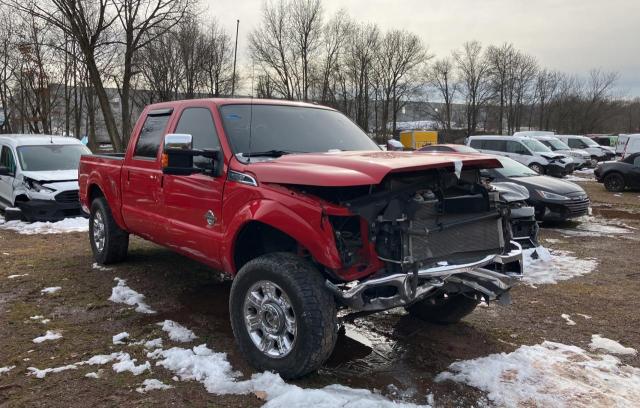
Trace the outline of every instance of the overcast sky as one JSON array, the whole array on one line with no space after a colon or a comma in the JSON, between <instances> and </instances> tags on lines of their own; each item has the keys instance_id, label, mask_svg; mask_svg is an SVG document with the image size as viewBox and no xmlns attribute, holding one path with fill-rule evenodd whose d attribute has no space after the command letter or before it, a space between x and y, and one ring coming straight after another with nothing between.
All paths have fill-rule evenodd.
<instances>
[{"instance_id":1,"label":"overcast sky","mask_svg":"<svg viewBox=\"0 0 640 408\"><path fill-rule=\"evenodd\" d=\"M511 42L518 48L536 57L543 67L584 75L592 68L618 72L621 76L617 87L628 96L640 96L640 0L393 0L322 0L326 17L343 9L356 21L377 23L382 29L403 28L420 35L424 42L437 57L446 55L466 41L476 39L486 45ZM203 6L209 15L216 18L233 36L236 19L240 19L239 61L248 62L247 34L259 23L263 0L203 0Z\"/></svg>"}]
</instances>

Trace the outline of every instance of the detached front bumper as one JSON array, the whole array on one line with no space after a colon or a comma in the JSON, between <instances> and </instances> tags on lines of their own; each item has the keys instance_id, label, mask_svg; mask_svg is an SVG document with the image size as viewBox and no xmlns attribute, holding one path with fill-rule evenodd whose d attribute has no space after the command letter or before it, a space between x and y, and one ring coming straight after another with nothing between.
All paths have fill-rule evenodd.
<instances>
[{"instance_id":1,"label":"detached front bumper","mask_svg":"<svg viewBox=\"0 0 640 408\"><path fill-rule=\"evenodd\" d=\"M441 265L429 268L418 269L412 272L402 273L361 281L353 285L336 285L327 280L325 285L337 298L340 302L356 311L378 311L403 306L407 306L426 297L437 289L449 284L460 285L472 291L479 292L488 300L494 300L499 298L511 288L523 275L522 247L516 242L511 240L511 249L508 253L500 255L489 255L475 262L453 265ZM380 292L384 295L373 295Z\"/></svg>"}]
</instances>

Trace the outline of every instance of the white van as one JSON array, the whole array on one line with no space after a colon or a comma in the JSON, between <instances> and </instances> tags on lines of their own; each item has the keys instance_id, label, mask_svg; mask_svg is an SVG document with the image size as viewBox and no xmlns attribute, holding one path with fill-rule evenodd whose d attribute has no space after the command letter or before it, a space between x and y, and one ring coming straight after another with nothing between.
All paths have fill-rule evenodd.
<instances>
[{"instance_id":1,"label":"white van","mask_svg":"<svg viewBox=\"0 0 640 408\"><path fill-rule=\"evenodd\" d=\"M486 135L480 136L470 136L467 140L467 145L476 149L484 153L494 154L511 158L525 165L540 174L546 174L557 177L562 177L573 172L575 165L573 159L562 154L555 153L542 143L533 138L514 136Z\"/></svg>"},{"instance_id":2,"label":"white van","mask_svg":"<svg viewBox=\"0 0 640 408\"><path fill-rule=\"evenodd\" d=\"M588 152L593 160L602 161L611 160L615 158L615 150L609 147L599 145L597 142L587 137L579 135L556 135L554 136L567 144L572 149L580 149Z\"/></svg>"},{"instance_id":3,"label":"white van","mask_svg":"<svg viewBox=\"0 0 640 408\"><path fill-rule=\"evenodd\" d=\"M640 152L640 134L631 134L625 135L625 139L624 146L620 154L621 154L623 159L634 153Z\"/></svg>"},{"instance_id":4,"label":"white van","mask_svg":"<svg viewBox=\"0 0 640 408\"><path fill-rule=\"evenodd\" d=\"M5 210L5 215L30 221L56 221L67 217L83 215L78 198L78 168L80 156L84 154L91 154L90 150L77 139L70 137L35 135L0 135L0 209Z\"/></svg>"}]
</instances>

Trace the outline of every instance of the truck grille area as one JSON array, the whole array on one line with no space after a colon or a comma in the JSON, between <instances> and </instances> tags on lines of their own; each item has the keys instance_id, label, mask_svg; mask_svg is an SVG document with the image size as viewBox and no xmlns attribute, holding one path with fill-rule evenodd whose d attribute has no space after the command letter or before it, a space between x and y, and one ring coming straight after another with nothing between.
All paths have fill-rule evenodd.
<instances>
[{"instance_id":1,"label":"truck grille area","mask_svg":"<svg viewBox=\"0 0 640 408\"><path fill-rule=\"evenodd\" d=\"M502 225L502 218L497 215L493 218L490 214L479 214L449 215L436 218L416 219L410 222L408 253L414 260L438 259L459 254L469 254L500 253L505 244ZM443 229L439 227L449 225Z\"/></svg>"},{"instance_id":2,"label":"truck grille area","mask_svg":"<svg viewBox=\"0 0 640 408\"><path fill-rule=\"evenodd\" d=\"M65 191L60 193L55 196L55 201L59 202L60 203L75 203L79 202L79 194L78 190L68 190L70 191Z\"/></svg>"}]
</instances>

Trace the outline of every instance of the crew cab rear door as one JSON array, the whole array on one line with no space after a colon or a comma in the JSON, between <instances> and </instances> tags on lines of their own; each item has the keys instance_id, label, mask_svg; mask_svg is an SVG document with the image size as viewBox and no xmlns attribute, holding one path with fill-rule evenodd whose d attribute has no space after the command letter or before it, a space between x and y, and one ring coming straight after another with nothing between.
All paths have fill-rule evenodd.
<instances>
[{"instance_id":1,"label":"crew cab rear door","mask_svg":"<svg viewBox=\"0 0 640 408\"><path fill-rule=\"evenodd\" d=\"M226 176L224 170L222 175L216 177L209 172L205 172L188 175L163 175L163 195L166 224L170 246L215 267L220 266L219 257L219 249L222 233L221 213L223 192ZM205 101L201 102L191 102L176 113L177 120L173 133L192 135L193 149L222 149L219 134L210 104ZM204 170L212 161L203 157L194 157L194 166ZM221 166L225 163L217 163Z\"/></svg>"},{"instance_id":2,"label":"crew cab rear door","mask_svg":"<svg viewBox=\"0 0 640 408\"><path fill-rule=\"evenodd\" d=\"M166 233L162 203L162 182L161 153L160 149L172 114L172 109L158 109L147 112L141 125L136 126L137 133L132 141L135 145L127 151L121 175L122 195L122 216L129 230L147 239L160 243L166 243Z\"/></svg>"}]
</instances>

